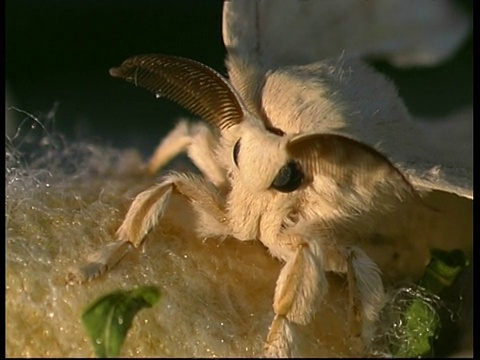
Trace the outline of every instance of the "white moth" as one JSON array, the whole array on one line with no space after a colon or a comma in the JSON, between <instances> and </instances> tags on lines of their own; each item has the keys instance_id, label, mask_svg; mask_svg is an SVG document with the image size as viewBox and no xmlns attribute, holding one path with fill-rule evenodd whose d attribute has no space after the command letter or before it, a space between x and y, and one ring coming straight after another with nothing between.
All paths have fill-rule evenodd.
<instances>
[{"instance_id":1,"label":"white moth","mask_svg":"<svg viewBox=\"0 0 480 360\"><path fill-rule=\"evenodd\" d=\"M133 247L139 247L151 229L160 223L172 196L186 197L196 214L195 228L199 238L222 238L232 236L241 241L260 240L273 256L284 262L276 287L273 302L274 317L265 342L264 356L294 356L294 326L308 324L321 305L328 288L325 272L345 274L350 294L349 318L351 334L368 344L379 313L385 303L384 282L415 278L421 275L429 258L429 242L412 234L412 222L425 220L433 213L401 171L375 147L335 131L322 132L322 123L328 117L340 117L346 114L369 114L374 106L376 115L396 121L405 114L402 106L397 105L395 90L385 79L357 60L325 61L266 72L246 59L230 54L227 61L230 81L205 65L189 59L163 55L144 55L132 57L109 72L114 76L150 90L158 97L165 96L200 116L210 125L180 123L163 141L151 159L149 170L155 172L180 151L186 151L203 175L171 172L159 183L139 194L134 200L123 222L117 231L118 242L109 245L92 259L92 263L81 269L80 280L91 279L113 266ZM297 117L271 116L279 111L288 111L289 103L262 103L262 94L286 94L297 110ZM298 109L307 109L308 116L302 114Z\"/></svg>"},{"instance_id":2,"label":"white moth","mask_svg":"<svg viewBox=\"0 0 480 360\"><path fill-rule=\"evenodd\" d=\"M262 242L272 255L284 263L277 283L273 301L274 316L265 341L264 355L279 357L295 356L296 328L311 321L320 306L325 306L324 295L329 291L325 273L334 272L344 276L349 290L349 326L352 343L368 345L379 313L387 299L383 287L400 280L415 280L422 274L429 260L431 248L451 249L460 248L472 256L472 178L471 139L465 130L471 123L469 113L464 127L459 121L436 126L414 122L394 88L384 77L367 67L357 58L365 56L385 56L397 65L430 64L445 58L465 35L469 23L445 1L415 3L415 11L406 2L391 0L362 2L310 1L230 1L224 1L223 36L228 53L228 80L206 66L192 60L162 55L137 56L127 60L111 74L179 103L207 121L194 124L181 122L163 140L148 164L149 173L155 173L180 152L185 151L202 174L170 173L159 183L136 196L117 234L118 240L90 257L91 262L70 277L69 281L89 280L111 268L131 249L142 245L148 233L170 215L165 213L175 207L175 197L186 199L197 217L187 226L195 228L199 239L232 237ZM174 216L181 218L182 213L175 208Z\"/></svg>"}]
</instances>

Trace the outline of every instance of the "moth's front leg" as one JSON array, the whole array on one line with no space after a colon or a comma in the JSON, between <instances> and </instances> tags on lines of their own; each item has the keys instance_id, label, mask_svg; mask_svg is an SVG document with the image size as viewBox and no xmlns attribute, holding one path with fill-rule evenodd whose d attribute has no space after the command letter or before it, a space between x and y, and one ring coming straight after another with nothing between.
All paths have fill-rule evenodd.
<instances>
[{"instance_id":1,"label":"moth's front leg","mask_svg":"<svg viewBox=\"0 0 480 360\"><path fill-rule=\"evenodd\" d=\"M268 333L264 348L264 357L291 357L293 343L291 323L304 325L310 322L326 292L328 287L323 264L323 255L318 244L299 240L295 246L294 252L280 272L275 291L273 307L275 316Z\"/></svg>"},{"instance_id":2,"label":"moth's front leg","mask_svg":"<svg viewBox=\"0 0 480 360\"><path fill-rule=\"evenodd\" d=\"M78 269L73 269L67 276L67 283L79 283L94 279L112 268L133 248L139 247L143 242L146 236L162 219L168 207L172 194L177 194L187 198L198 215L197 232L201 234L220 235L228 235L228 226L224 223L226 218L223 208L223 201L213 185L199 176L191 174L174 174L167 177L162 183L155 185L141 193L135 198L130 207L123 222L116 232L118 241L108 245L88 257L88 264Z\"/></svg>"}]
</instances>

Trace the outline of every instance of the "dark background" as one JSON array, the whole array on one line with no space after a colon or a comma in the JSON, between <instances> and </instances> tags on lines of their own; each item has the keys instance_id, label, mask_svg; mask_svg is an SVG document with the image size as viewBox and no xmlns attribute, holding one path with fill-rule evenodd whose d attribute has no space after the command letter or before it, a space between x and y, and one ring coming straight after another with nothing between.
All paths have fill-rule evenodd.
<instances>
[{"instance_id":1,"label":"dark background","mask_svg":"<svg viewBox=\"0 0 480 360\"><path fill-rule=\"evenodd\" d=\"M222 0L83 0L79 1L57 0L6 0L6 76L9 99L7 104L36 115L40 119L57 104L53 128L71 138L86 137L119 147L136 147L145 154L149 154L165 132L172 127L179 115L190 115L185 110L165 100L155 100L154 96L127 83L110 77L107 69L117 66L128 57L143 53L164 53L194 58L225 74L223 62L225 55L221 32ZM383 62L373 63L378 69L394 79L412 114L436 118L473 102L473 43L471 34L452 58L439 66L432 68L396 69ZM472 15L472 0L458 0L454 3ZM18 122L25 118L24 114L7 109L7 114Z\"/></svg>"}]
</instances>

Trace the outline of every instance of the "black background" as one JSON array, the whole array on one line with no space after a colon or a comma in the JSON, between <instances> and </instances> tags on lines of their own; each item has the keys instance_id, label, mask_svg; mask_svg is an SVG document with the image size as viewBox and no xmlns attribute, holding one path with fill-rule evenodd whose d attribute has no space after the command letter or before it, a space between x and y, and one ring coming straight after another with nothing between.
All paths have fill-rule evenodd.
<instances>
[{"instance_id":1,"label":"black background","mask_svg":"<svg viewBox=\"0 0 480 360\"><path fill-rule=\"evenodd\" d=\"M41 117L58 104L53 127L68 137L87 137L120 147L135 147L148 155L164 133L171 128L179 115L190 115L185 110L166 100L155 100L152 94L109 76L108 70L130 56L145 53L163 53L189 57L200 61L223 73L225 52L221 35L222 0L83 0L79 1L57 0L6 0L6 76L9 99L8 104ZM373 63L379 70L392 77L411 112L416 115L432 117L442 116L457 108L471 104L473 100L473 43L471 34L451 59L434 68L396 69L383 62ZM454 1L471 16L472 0ZM20 122L26 115L7 109L8 115Z\"/></svg>"}]
</instances>

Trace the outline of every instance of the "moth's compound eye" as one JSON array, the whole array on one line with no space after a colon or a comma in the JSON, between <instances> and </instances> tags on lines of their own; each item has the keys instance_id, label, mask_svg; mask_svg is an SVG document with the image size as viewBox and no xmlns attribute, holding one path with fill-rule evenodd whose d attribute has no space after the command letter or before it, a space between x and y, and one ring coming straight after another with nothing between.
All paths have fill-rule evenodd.
<instances>
[{"instance_id":1,"label":"moth's compound eye","mask_svg":"<svg viewBox=\"0 0 480 360\"><path fill-rule=\"evenodd\" d=\"M236 166L238 167L238 157L240 149L240 138L235 144L233 150L233 159Z\"/></svg>"},{"instance_id":2,"label":"moth's compound eye","mask_svg":"<svg viewBox=\"0 0 480 360\"><path fill-rule=\"evenodd\" d=\"M285 132L280 129L275 127L271 127L267 126L266 129L269 132L278 136L284 136L285 134Z\"/></svg>"},{"instance_id":3,"label":"moth's compound eye","mask_svg":"<svg viewBox=\"0 0 480 360\"><path fill-rule=\"evenodd\" d=\"M296 162L290 161L280 169L271 186L274 189L280 192L287 193L292 192L298 189L301 185L303 181L304 175Z\"/></svg>"}]
</instances>

